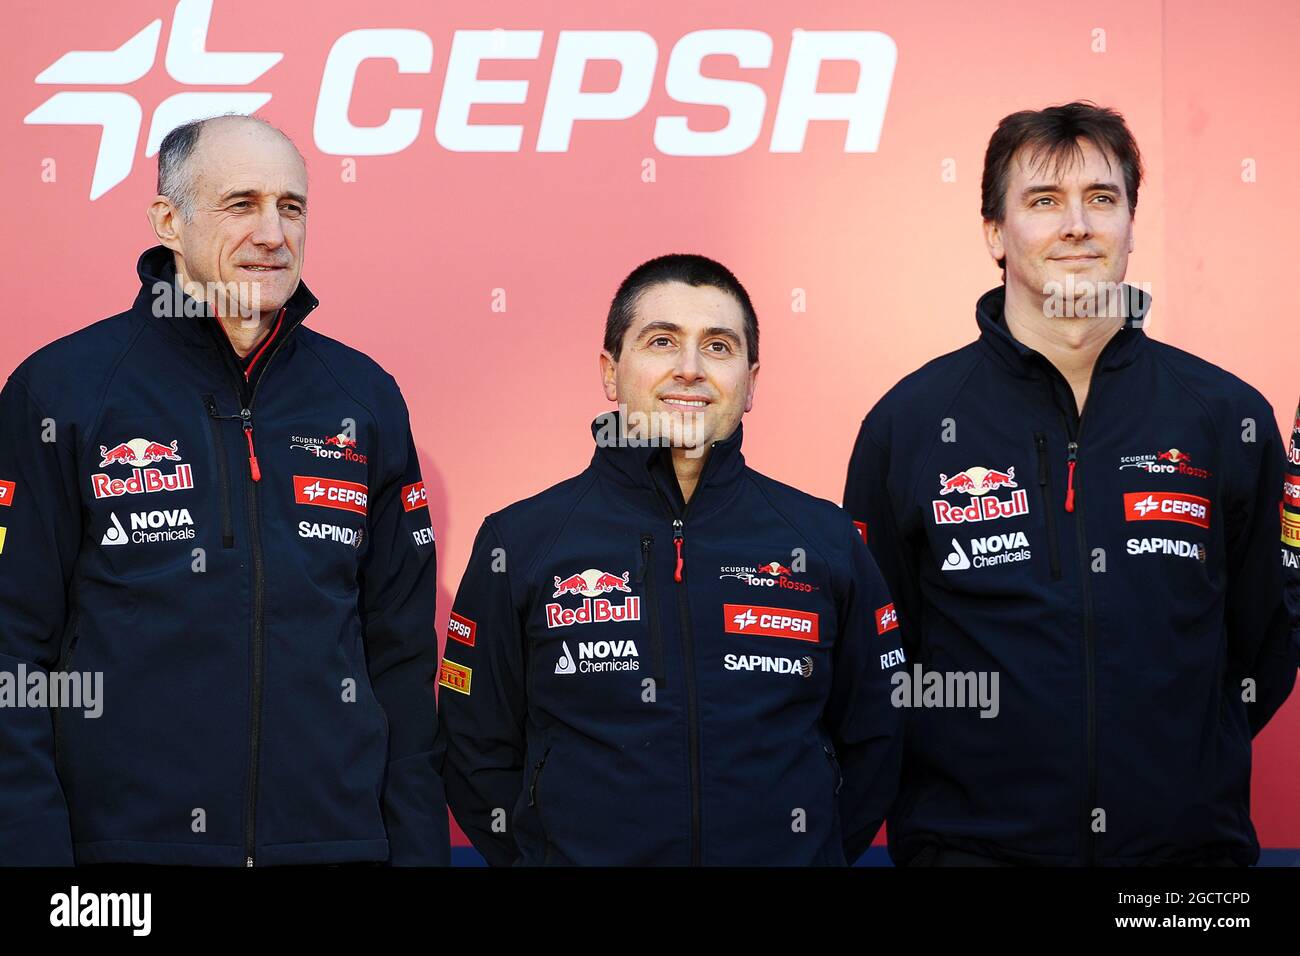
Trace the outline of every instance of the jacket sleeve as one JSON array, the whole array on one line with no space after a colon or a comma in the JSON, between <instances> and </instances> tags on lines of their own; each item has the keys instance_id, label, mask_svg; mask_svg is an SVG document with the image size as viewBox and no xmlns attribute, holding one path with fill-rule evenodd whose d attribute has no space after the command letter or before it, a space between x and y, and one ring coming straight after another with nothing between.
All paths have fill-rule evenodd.
<instances>
[{"instance_id":1,"label":"jacket sleeve","mask_svg":"<svg viewBox=\"0 0 1300 956\"><path fill-rule=\"evenodd\" d=\"M72 424L47 419L23 383L12 377L0 394L0 681L10 682L11 694L26 693L18 675L57 668L69 619L68 592L82 533ZM68 809L55 766L52 713L50 709L5 706L0 716L0 866L74 864Z\"/></svg>"},{"instance_id":2,"label":"jacket sleeve","mask_svg":"<svg viewBox=\"0 0 1300 956\"><path fill-rule=\"evenodd\" d=\"M901 763L903 726L900 711L891 704L891 677L904 662L897 617L883 580L859 534L846 521L845 532L848 540L849 579L839 607L840 637L836 652L831 694L826 711L826 721L838 756L842 777L838 798L846 859L851 865L870 845L896 794Z\"/></svg>"},{"instance_id":3,"label":"jacket sleeve","mask_svg":"<svg viewBox=\"0 0 1300 956\"><path fill-rule=\"evenodd\" d=\"M480 528L453 607L440 682L440 714L446 746L444 773L450 805L458 823L491 866L512 865L519 854L513 831L513 815L524 781L526 688L521 619L514 604L505 548L490 517Z\"/></svg>"},{"instance_id":4,"label":"jacket sleeve","mask_svg":"<svg viewBox=\"0 0 1300 956\"><path fill-rule=\"evenodd\" d=\"M438 770L442 759L436 748L437 715L434 683L438 659L436 625L436 556L427 503L405 406L402 402L403 445L397 467L371 500L369 530L372 538L361 571L361 613L370 683L388 721L388 759L382 798L382 810L390 848L389 865L449 865L449 830L444 793Z\"/></svg>"},{"instance_id":5,"label":"jacket sleeve","mask_svg":"<svg viewBox=\"0 0 1300 956\"><path fill-rule=\"evenodd\" d=\"M1284 595L1288 613L1292 650L1296 661L1300 665L1300 447L1297 443L1297 436L1300 432L1300 407L1298 405L1288 445L1287 464L1285 468L1281 517L1282 526L1281 543L1281 554L1284 577Z\"/></svg>"},{"instance_id":6,"label":"jacket sleeve","mask_svg":"<svg viewBox=\"0 0 1300 956\"><path fill-rule=\"evenodd\" d=\"M1258 734L1290 694L1296 678L1296 666L1284 593L1285 582L1277 551L1280 536L1279 497L1283 484L1284 453L1272 410L1265 404L1256 414L1260 453L1240 456L1251 467L1244 479L1238 501L1228 503L1233 519L1227 530L1228 585L1226 602L1229 672L1236 693L1241 693L1241 680L1252 677L1256 686L1256 700L1247 707L1252 734Z\"/></svg>"},{"instance_id":7,"label":"jacket sleeve","mask_svg":"<svg viewBox=\"0 0 1300 956\"><path fill-rule=\"evenodd\" d=\"M853 519L868 547L892 597L897 611L904 645L910 658L921 660L919 645L921 603L917 581L915 549L902 526L900 511L891 497L888 482L890 455L885 439L877 435L873 416L869 415L861 426L849 464L843 506Z\"/></svg>"}]
</instances>

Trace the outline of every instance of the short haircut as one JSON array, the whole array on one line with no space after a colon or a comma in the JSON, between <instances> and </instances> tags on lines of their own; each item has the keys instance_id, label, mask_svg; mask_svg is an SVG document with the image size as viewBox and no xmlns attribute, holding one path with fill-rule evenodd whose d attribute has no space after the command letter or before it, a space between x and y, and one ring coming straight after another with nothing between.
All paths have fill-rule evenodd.
<instances>
[{"instance_id":1,"label":"short haircut","mask_svg":"<svg viewBox=\"0 0 1300 956\"><path fill-rule=\"evenodd\" d=\"M191 221L195 212L197 190L190 161L205 126L217 120L232 118L254 122L280 135L297 151L296 144L279 128L257 116L230 113L194 120L172 129L162 140L158 154L157 192L170 200L180 211L184 221Z\"/></svg>"},{"instance_id":2,"label":"short haircut","mask_svg":"<svg viewBox=\"0 0 1300 956\"><path fill-rule=\"evenodd\" d=\"M713 287L729 294L741 305L749 365L757 364L759 340L758 320L748 293L733 273L716 261L697 254L667 254L642 263L627 276L620 285L610 305L605 328L604 347L615 359L619 358L624 337L634 321L636 308L642 294L652 286L672 282L679 282L695 287Z\"/></svg>"},{"instance_id":3,"label":"short haircut","mask_svg":"<svg viewBox=\"0 0 1300 956\"><path fill-rule=\"evenodd\" d=\"M1077 101L1036 111L1021 111L1006 116L999 123L989 142L985 157L982 181L982 217L987 221L1000 222L1004 219L1011 164L1022 147L1029 147L1028 161L1029 165L1050 164L1054 171L1083 158L1079 139L1088 141L1118 162L1122 172L1131 214L1136 212L1139 187L1143 173L1140 151L1121 113L1086 101ZM1005 269L1005 256L997 264Z\"/></svg>"}]
</instances>

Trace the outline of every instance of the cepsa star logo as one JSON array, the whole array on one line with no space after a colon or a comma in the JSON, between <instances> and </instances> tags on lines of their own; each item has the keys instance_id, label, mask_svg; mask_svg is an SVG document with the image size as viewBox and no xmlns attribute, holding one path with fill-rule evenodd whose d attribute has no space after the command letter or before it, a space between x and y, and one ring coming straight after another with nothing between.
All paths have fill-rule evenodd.
<instances>
[{"instance_id":1,"label":"cepsa star logo","mask_svg":"<svg viewBox=\"0 0 1300 956\"><path fill-rule=\"evenodd\" d=\"M537 29L465 29L436 40L421 30L391 24L386 16L380 24L341 25L334 38L317 36L328 48L316 88L312 135L316 150L335 157L380 156L404 152L426 133L444 150L457 153L568 153L576 128L594 122L641 122L656 151L665 156L730 156L753 149L767 130L770 153L801 153L813 124L838 124L844 153L876 153L881 140L898 53L894 38L878 30L794 29L775 36L742 23L711 29L689 28L668 45L643 29L607 30L561 29L552 37ZM127 91L92 88L131 85L153 70L163 30L162 18L150 22L113 51L69 51L36 76L36 83L74 87L54 94L23 119L28 125L97 125L103 129L89 195L93 202L131 175L144 114L141 103ZM176 83L221 91L190 89L167 96L152 113L144 154L153 157L166 133L189 120L228 113L253 114L273 98L271 93L219 89L253 84L285 57L282 52L216 52L206 49L213 0L181 0L175 5L165 56L165 71ZM440 74L442 84L436 118L426 118L425 107L380 103L381 122L354 123L354 92L374 80L373 61L395 62L399 74ZM739 59L752 73L781 63L785 74L764 84L738 80L721 82L707 75L705 65L718 56ZM552 62L533 67L548 77L539 95L536 81L484 81L479 72L500 70L502 62L538 61L545 50ZM526 103L537 122L526 134L523 123L470 122L484 105ZM851 92L818 89L826 61L855 63L858 76ZM722 129L693 130L679 104L714 106L728 117ZM619 78L612 89L585 89L591 61L617 62ZM311 26L330 31L330 15L353 7L332 4ZM641 116L652 99L667 104L659 116ZM654 95L656 78L662 78L665 95Z\"/></svg>"},{"instance_id":2,"label":"cepsa star logo","mask_svg":"<svg viewBox=\"0 0 1300 956\"><path fill-rule=\"evenodd\" d=\"M127 178L132 171L143 118L142 104L126 92L105 90L57 92L23 118L26 125L96 125L103 128L88 198L96 200ZM179 0L174 10L164 62L167 74L176 82L191 86L248 86L284 58L282 52L217 52L206 49L213 0ZM73 50L63 55L34 78L36 83L81 87L127 86L141 79L154 68L162 31L163 19L154 19L113 51ZM187 91L170 95L154 109L145 143L145 158L154 156L167 132L194 119L229 113L252 114L272 99L270 92Z\"/></svg>"},{"instance_id":3,"label":"cepsa star logo","mask_svg":"<svg viewBox=\"0 0 1300 956\"><path fill-rule=\"evenodd\" d=\"M365 484L321 477L293 475L295 503L344 510L363 515L367 514L368 490Z\"/></svg>"},{"instance_id":4,"label":"cepsa star logo","mask_svg":"<svg viewBox=\"0 0 1300 956\"><path fill-rule=\"evenodd\" d=\"M940 498L932 500L933 515L936 524L955 524L984 521L1029 514L1028 494L1024 489L1014 490L1010 501L988 493L1000 488L1018 489L1014 466L1002 471L977 466L949 475L941 473L939 477L940 496L963 492L972 496L966 505Z\"/></svg>"}]
</instances>

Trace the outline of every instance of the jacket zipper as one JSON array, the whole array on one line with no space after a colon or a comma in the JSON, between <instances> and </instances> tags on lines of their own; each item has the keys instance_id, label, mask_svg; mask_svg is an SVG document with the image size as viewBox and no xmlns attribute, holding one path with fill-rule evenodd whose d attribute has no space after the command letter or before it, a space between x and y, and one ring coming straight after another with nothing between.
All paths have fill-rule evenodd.
<instances>
[{"instance_id":1,"label":"jacket zipper","mask_svg":"<svg viewBox=\"0 0 1300 956\"><path fill-rule=\"evenodd\" d=\"M1097 802L1095 652L1094 621L1091 592L1089 553L1085 535L1085 522L1081 497L1076 497L1074 483L1077 474L1078 440L1076 431L1075 439L1068 442L1067 453L1072 483L1067 495L1067 510L1076 513L1076 533L1083 602L1085 669L1087 719L1087 757L1088 801L1084 820L1088 867L1095 864L1096 834L1091 825L1092 814ZM1081 431L1082 420L1080 416L1079 427Z\"/></svg>"},{"instance_id":2,"label":"jacket zipper","mask_svg":"<svg viewBox=\"0 0 1300 956\"><path fill-rule=\"evenodd\" d=\"M1067 437L1067 469L1069 477L1064 504L1065 511L1076 515L1075 526L1083 608L1086 715L1086 741L1087 800L1083 817L1087 867L1095 865L1096 849L1096 834L1092 826L1092 815L1097 803L1095 634L1095 626L1091 592L1089 553L1086 540L1086 526L1081 497L1077 493L1079 440L1086 410L1079 412L1069 384L1065 382L1074 419L1058 406ZM1090 376L1088 398L1095 401L1097 370L1102 362L1099 354ZM1056 375L1064 382L1064 377L1057 370Z\"/></svg>"},{"instance_id":3,"label":"jacket zipper","mask_svg":"<svg viewBox=\"0 0 1300 956\"><path fill-rule=\"evenodd\" d=\"M1050 572L1052 580L1060 580L1062 575L1060 561L1058 532L1055 511L1050 495L1048 454L1045 434L1037 431L1034 436L1038 465L1038 483L1040 487L1046 520L1049 549Z\"/></svg>"},{"instance_id":4,"label":"jacket zipper","mask_svg":"<svg viewBox=\"0 0 1300 956\"><path fill-rule=\"evenodd\" d=\"M61 672L67 670L70 666L74 651L79 640L78 626L79 622L79 607L74 604L70 613L70 618L64 633L70 634L68 646L57 663L55 670ZM60 747L60 715L61 708L51 707L53 754L53 760L57 771Z\"/></svg>"},{"instance_id":5,"label":"jacket zipper","mask_svg":"<svg viewBox=\"0 0 1300 956\"><path fill-rule=\"evenodd\" d=\"M828 744L823 744L823 748L833 773L834 785L834 789L833 793L837 796L842 787L843 779L837 758L832 747Z\"/></svg>"},{"instance_id":6,"label":"jacket zipper","mask_svg":"<svg viewBox=\"0 0 1300 956\"><path fill-rule=\"evenodd\" d=\"M664 670L664 651L652 556L653 536L649 534L642 534L640 538L642 563L639 578L644 584L654 663L653 677L657 691L666 685Z\"/></svg>"},{"instance_id":7,"label":"jacket zipper","mask_svg":"<svg viewBox=\"0 0 1300 956\"><path fill-rule=\"evenodd\" d=\"M539 819L540 819L540 804L538 787L543 769L550 752L549 746L535 768L529 789L528 807L536 807Z\"/></svg>"},{"instance_id":8,"label":"jacket zipper","mask_svg":"<svg viewBox=\"0 0 1300 956\"><path fill-rule=\"evenodd\" d=\"M246 820L244 836L245 867L253 867L255 863L255 828L258 768L260 750L260 721L263 692L263 634L264 566L260 533L257 488L261 478L260 467L254 451L252 409L258 389L268 373L271 364L291 332L291 327L279 335L272 350L265 360L256 384L249 390L246 377L233 359L232 350L225 350L226 362L236 379L236 391L242 407L239 414L249 451L249 470L246 483L247 514L253 574L253 596L251 645L252 665L250 704L249 774L246 790Z\"/></svg>"},{"instance_id":9,"label":"jacket zipper","mask_svg":"<svg viewBox=\"0 0 1300 956\"><path fill-rule=\"evenodd\" d=\"M231 549L234 545L233 527L231 511L231 494L229 480L229 468L226 450L223 443L219 423L222 417L218 413L214 396L210 394L203 396L203 401L208 413L217 463L218 477L221 501L222 527L222 549Z\"/></svg>"},{"instance_id":10,"label":"jacket zipper","mask_svg":"<svg viewBox=\"0 0 1300 956\"><path fill-rule=\"evenodd\" d=\"M674 546L676 553L674 580L679 586L675 587L683 652L687 701L689 782L691 810L691 833L690 866L702 866L701 825L701 764L693 639L684 580L684 517L690 506L689 501L679 515L670 498L656 480L655 486L672 520Z\"/></svg>"},{"instance_id":11,"label":"jacket zipper","mask_svg":"<svg viewBox=\"0 0 1300 956\"><path fill-rule=\"evenodd\" d=\"M692 836L691 853L691 866L702 866L700 788L701 764L693 640L686 590L683 586L676 588L683 647L687 694L689 735L688 742L690 767ZM677 556L674 580L680 584L683 580L684 562L682 552L684 544L684 520L680 517L673 517L674 540Z\"/></svg>"}]
</instances>

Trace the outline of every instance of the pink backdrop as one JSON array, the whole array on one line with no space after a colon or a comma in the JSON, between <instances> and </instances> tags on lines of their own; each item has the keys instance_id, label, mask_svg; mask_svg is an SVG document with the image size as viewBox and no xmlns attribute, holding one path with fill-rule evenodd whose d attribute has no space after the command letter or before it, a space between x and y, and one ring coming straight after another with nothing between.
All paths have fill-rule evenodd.
<instances>
[{"instance_id":1,"label":"pink backdrop","mask_svg":"<svg viewBox=\"0 0 1300 956\"><path fill-rule=\"evenodd\" d=\"M984 147L1000 116L1081 97L1121 109L1143 148L1149 178L1141 193L1129 280L1152 283L1151 335L1208 357L1262 389L1288 428L1300 383L1284 340L1300 194L1295 96L1300 7L1292 2L321 3L10 0L3 41L0 164L10 173L9 226L0 234L7 316L0 368L8 371L43 342L114 312L130 303L136 254L153 241L145 215L156 165L147 143L157 113L207 115L258 100L258 113L285 129L305 153L312 177L305 279L322 301L314 326L372 354L400 380L413 417L439 540L440 635L475 532L483 515L578 471L592 453L587 421L606 407L596 377L603 316L617 283L639 261L667 251L698 251L726 262L748 286L762 320L763 372L746 436L753 467L835 501L861 415L901 374L971 339L974 298L999 280L982 247L978 184ZM792 46L824 42L822 31L879 31L868 66L829 59L816 75L819 93L851 93L862 80L885 106L877 143L842 120L813 120L798 151L772 151ZM1265 846L1300 847L1300 703L1293 699L1256 742L1254 813ZM566 147L542 135L544 112L565 107L562 31L633 31L627 66L593 60L582 76L582 91L626 118L577 120ZM467 117L475 125L518 127L518 149L463 152L455 146L457 96L469 90L459 77L447 81L457 31L505 30L486 39L479 79L516 81L514 103L476 104ZM680 39L699 30L758 31L734 40L754 53L708 56L703 75L752 84L724 95L739 106L685 105L669 95L668 66ZM658 117L686 117L693 130L756 128L730 156L670 155L655 144ZM348 48L402 54L360 62L349 98ZM343 83L320 100L328 60ZM59 59L69 51L115 51L113 57ZM363 130L393 121L387 144Z\"/></svg>"}]
</instances>

